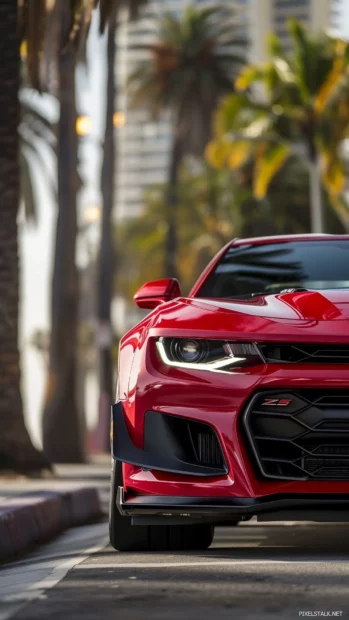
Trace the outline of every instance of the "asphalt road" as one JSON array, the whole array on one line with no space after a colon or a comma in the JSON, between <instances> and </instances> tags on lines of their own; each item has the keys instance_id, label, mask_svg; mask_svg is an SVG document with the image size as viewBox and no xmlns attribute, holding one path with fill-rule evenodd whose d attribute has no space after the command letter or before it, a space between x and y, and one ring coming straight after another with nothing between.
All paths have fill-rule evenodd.
<instances>
[{"instance_id":1,"label":"asphalt road","mask_svg":"<svg viewBox=\"0 0 349 620\"><path fill-rule=\"evenodd\" d=\"M217 528L213 545L207 552L160 554L123 554L114 552L107 544L105 523L70 530L53 543L42 548L21 561L0 569L0 620L11 618L18 620L94 620L98 618L105 620L145 620L259 619L273 618L292 619L301 617L300 612L343 612L335 617L349 618L349 525L275 524L260 525L252 522L236 528Z\"/></svg>"}]
</instances>

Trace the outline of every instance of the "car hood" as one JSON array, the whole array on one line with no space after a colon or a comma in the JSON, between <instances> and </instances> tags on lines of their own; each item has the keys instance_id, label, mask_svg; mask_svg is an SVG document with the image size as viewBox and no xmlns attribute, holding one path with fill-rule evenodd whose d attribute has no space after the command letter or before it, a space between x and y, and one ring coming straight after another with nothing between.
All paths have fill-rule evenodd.
<instances>
[{"instance_id":1,"label":"car hood","mask_svg":"<svg viewBox=\"0 0 349 620\"><path fill-rule=\"evenodd\" d=\"M305 291L290 293L271 295L263 295L247 300L195 299L195 303L217 310L235 312L269 318L274 318L290 320L322 321L335 320L345 320L349 319L349 290L331 290L322 292L314 291Z\"/></svg>"},{"instance_id":2,"label":"car hood","mask_svg":"<svg viewBox=\"0 0 349 620\"><path fill-rule=\"evenodd\" d=\"M217 337L242 337L253 334L253 339L289 339L301 341L313 340L349 342L349 290L332 290L323 292L309 291L260 296L247 300L237 300L198 298L181 298L158 307L153 314L149 326L155 335L188 335L200 337L207 337L213 334Z\"/></svg>"}]
</instances>

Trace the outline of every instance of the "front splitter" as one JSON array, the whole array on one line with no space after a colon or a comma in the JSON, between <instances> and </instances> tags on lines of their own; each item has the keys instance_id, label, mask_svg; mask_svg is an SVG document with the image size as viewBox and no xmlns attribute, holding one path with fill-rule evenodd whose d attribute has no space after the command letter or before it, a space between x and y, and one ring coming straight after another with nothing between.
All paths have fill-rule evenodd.
<instances>
[{"instance_id":1,"label":"front splitter","mask_svg":"<svg viewBox=\"0 0 349 620\"><path fill-rule=\"evenodd\" d=\"M273 495L256 498L216 498L169 496L129 496L125 495L123 487L119 487L117 495L117 505L121 514L135 519L134 524L142 524L138 517L143 519L142 523L155 523L160 524L174 520L178 522L207 520L213 523L248 520L256 515L259 520L283 521L287 520L296 521L345 522L349 522L349 495L325 495L321 494L307 495Z\"/></svg>"}]
</instances>

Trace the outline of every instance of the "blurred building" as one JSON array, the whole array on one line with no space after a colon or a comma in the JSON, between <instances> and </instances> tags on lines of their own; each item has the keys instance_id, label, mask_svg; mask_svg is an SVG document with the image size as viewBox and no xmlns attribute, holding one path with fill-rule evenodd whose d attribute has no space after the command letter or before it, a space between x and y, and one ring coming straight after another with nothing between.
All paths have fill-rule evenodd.
<instances>
[{"instance_id":1,"label":"blurred building","mask_svg":"<svg viewBox=\"0 0 349 620\"><path fill-rule=\"evenodd\" d=\"M339 25L340 4L340 0L250 0L251 52L252 59L262 59L266 58L266 38L269 32L274 32L283 41L285 50L288 51L290 47L290 40L287 27L287 22L290 17L295 18L307 26L309 30L315 32L325 28L335 28Z\"/></svg>"}]
</instances>

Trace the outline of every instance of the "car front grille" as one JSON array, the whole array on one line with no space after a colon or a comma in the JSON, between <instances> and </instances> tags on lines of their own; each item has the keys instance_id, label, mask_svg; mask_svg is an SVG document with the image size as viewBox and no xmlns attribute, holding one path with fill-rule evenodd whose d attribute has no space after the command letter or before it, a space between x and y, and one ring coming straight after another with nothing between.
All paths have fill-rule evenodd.
<instances>
[{"instance_id":1,"label":"car front grille","mask_svg":"<svg viewBox=\"0 0 349 620\"><path fill-rule=\"evenodd\" d=\"M243 423L248 442L260 471L264 478L271 478L297 480L349 480L349 391L329 390L302 389L294 391L268 391L256 393L243 416Z\"/></svg>"},{"instance_id":2,"label":"car front grille","mask_svg":"<svg viewBox=\"0 0 349 620\"><path fill-rule=\"evenodd\" d=\"M349 364L349 345L325 344L271 343L259 343L258 346L266 362L271 363L291 363L295 364L306 363L345 364Z\"/></svg>"}]
</instances>

